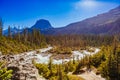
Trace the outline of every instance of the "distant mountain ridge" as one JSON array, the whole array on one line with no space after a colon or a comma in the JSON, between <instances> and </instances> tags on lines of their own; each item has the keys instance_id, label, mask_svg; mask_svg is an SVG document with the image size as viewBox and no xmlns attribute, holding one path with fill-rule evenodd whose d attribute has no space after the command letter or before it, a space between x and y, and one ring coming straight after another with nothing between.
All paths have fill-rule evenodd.
<instances>
[{"instance_id":1,"label":"distant mountain ridge","mask_svg":"<svg viewBox=\"0 0 120 80\"><path fill-rule=\"evenodd\" d=\"M73 23L70 24L64 27L58 28L56 28L52 27L52 26L48 20L42 19L38 20L31 28L27 28L29 29L27 30L31 32L34 29L40 30L42 34L49 35L57 35L61 34L59 35L69 34L67 35L74 34L96 34L94 35L98 34L102 35L107 34L116 34L120 33L120 6L117 7L105 13L101 14L98 15L90 18L85 19L85 20ZM13 32L15 31L13 30L12 30ZM16 32L16 29L15 30Z\"/></svg>"},{"instance_id":2,"label":"distant mountain ridge","mask_svg":"<svg viewBox=\"0 0 120 80\"><path fill-rule=\"evenodd\" d=\"M19 29L15 27L14 28L10 28L11 32L11 34L15 34L19 32L21 33L23 30L24 29ZM8 29L7 29L3 31L3 35L6 35L7 37L8 33Z\"/></svg>"},{"instance_id":3,"label":"distant mountain ridge","mask_svg":"<svg viewBox=\"0 0 120 80\"><path fill-rule=\"evenodd\" d=\"M120 19L120 6L116 7L118 8L113 9L106 13L100 14L94 17L86 19L82 21L76 22L68 25L62 28L56 29L52 29L47 31L43 31L44 34L49 33L49 35L52 34L50 35L63 34L115 34L120 33L120 24L119 26L120 22L119 23Z\"/></svg>"},{"instance_id":4,"label":"distant mountain ridge","mask_svg":"<svg viewBox=\"0 0 120 80\"><path fill-rule=\"evenodd\" d=\"M42 31L46 30L53 29L53 28L48 20L42 19L41 19L37 21L33 26L29 28L19 29L15 27L10 29L12 34L16 34L18 31L22 34L24 30L24 29L28 29L26 30L31 33L33 30L34 29ZM7 29L3 31L3 35L6 35L7 37L8 33L8 29Z\"/></svg>"}]
</instances>

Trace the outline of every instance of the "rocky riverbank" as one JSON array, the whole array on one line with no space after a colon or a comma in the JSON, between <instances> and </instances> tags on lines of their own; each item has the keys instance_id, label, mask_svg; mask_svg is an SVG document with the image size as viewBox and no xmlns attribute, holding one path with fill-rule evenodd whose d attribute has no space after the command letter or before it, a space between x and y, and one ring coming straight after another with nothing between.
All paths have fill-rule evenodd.
<instances>
[{"instance_id":1,"label":"rocky riverbank","mask_svg":"<svg viewBox=\"0 0 120 80\"><path fill-rule=\"evenodd\" d=\"M37 52L38 51L29 51L31 52L27 52L15 55L2 55L1 53L0 60L1 61L6 61L6 65L8 69L12 69L13 71L13 75L12 80L46 80L42 77L40 77L40 76L37 69L32 62L32 61L37 59L37 54L36 56ZM42 49L38 50L43 53L52 48L50 47Z\"/></svg>"},{"instance_id":2,"label":"rocky riverbank","mask_svg":"<svg viewBox=\"0 0 120 80\"><path fill-rule=\"evenodd\" d=\"M46 65L49 61L49 59L52 55L53 54L47 52L52 49L52 47L48 47L48 48L41 49L33 51L23 53L15 55L2 55L0 56L0 60L2 60L6 61L8 69L12 69L13 71L13 75L12 80L45 80L45 79L39 76L38 71L35 66L34 66L32 62L33 60L37 62L38 63L46 63ZM55 55L57 56L53 55L55 57L57 58L53 58L53 64L61 64L63 62L69 61L73 59L74 55L75 57L74 59L76 60L78 56L79 59L84 57L86 55L91 55L96 53L100 50L96 48L95 47L94 52L89 52L85 50L81 51L83 52L77 51L72 51L72 55L70 55L64 58L61 57L65 55Z\"/></svg>"}]
</instances>

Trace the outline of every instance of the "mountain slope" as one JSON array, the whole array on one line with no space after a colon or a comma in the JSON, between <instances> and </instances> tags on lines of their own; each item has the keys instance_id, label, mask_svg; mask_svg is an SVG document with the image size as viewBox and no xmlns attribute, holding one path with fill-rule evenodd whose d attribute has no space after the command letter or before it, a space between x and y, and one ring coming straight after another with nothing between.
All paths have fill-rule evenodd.
<instances>
[{"instance_id":1,"label":"mountain slope","mask_svg":"<svg viewBox=\"0 0 120 80\"><path fill-rule=\"evenodd\" d=\"M62 28L54 29L53 29L42 31L44 34L48 34L49 32L49 36L51 33L52 35L61 34L111 34L120 33L120 32L118 28L120 28L119 24L120 22L119 23L120 17L120 6L116 8L109 11L109 12L101 14L91 18L86 19L82 21L70 24Z\"/></svg>"}]
</instances>

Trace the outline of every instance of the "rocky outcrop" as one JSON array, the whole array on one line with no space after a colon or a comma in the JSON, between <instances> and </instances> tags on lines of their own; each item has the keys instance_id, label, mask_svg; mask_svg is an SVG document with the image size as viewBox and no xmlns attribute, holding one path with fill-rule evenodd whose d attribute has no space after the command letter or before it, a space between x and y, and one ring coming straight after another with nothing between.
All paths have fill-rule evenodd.
<instances>
[{"instance_id":1,"label":"rocky outcrop","mask_svg":"<svg viewBox=\"0 0 120 80\"><path fill-rule=\"evenodd\" d=\"M39 80L39 76L38 71L34 66L35 65L30 64L26 64L20 65L22 64L18 64L16 65L8 66L8 69L12 69L13 71L13 73L14 77L13 75L12 80Z\"/></svg>"},{"instance_id":2,"label":"rocky outcrop","mask_svg":"<svg viewBox=\"0 0 120 80\"><path fill-rule=\"evenodd\" d=\"M11 80L46 80L44 78L40 77L37 69L34 65L33 63L32 65L32 60L35 58L30 56L30 55L34 56L36 56L32 54L34 53L34 54L37 52L33 51L31 52L25 53L17 55L4 55L0 56L0 60L5 60L7 63L6 67L7 65L8 69L12 69L13 71L13 75Z\"/></svg>"}]
</instances>

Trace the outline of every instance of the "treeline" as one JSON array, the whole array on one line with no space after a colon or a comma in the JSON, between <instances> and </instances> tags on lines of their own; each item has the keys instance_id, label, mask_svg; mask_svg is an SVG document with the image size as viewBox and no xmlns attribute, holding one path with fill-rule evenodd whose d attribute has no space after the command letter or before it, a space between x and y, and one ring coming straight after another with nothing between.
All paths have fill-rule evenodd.
<instances>
[{"instance_id":1,"label":"treeline","mask_svg":"<svg viewBox=\"0 0 120 80\"><path fill-rule=\"evenodd\" d=\"M47 43L46 43L46 40L43 34L43 35L40 33L40 30L33 29L33 30L29 31L29 29L28 28L25 28L25 29L24 28L22 32L19 32L19 29L18 32L11 37L16 40L19 41L25 44L25 45L32 46L33 47L33 49L36 49L36 48L42 48L42 47L46 47ZM8 35L12 33L8 33ZM9 37L9 36L8 36Z\"/></svg>"},{"instance_id":2,"label":"treeline","mask_svg":"<svg viewBox=\"0 0 120 80\"><path fill-rule=\"evenodd\" d=\"M41 34L39 30L34 29L31 31L30 32L28 28L23 29L22 33L18 28L18 30L14 35L11 31L11 27L9 25L8 30L8 35L6 35L6 36L2 34L3 32L3 23L1 18L0 20L0 51L4 54L14 54L24 52L31 50L40 48L48 46L47 45L46 40L44 36Z\"/></svg>"},{"instance_id":3,"label":"treeline","mask_svg":"<svg viewBox=\"0 0 120 80\"><path fill-rule=\"evenodd\" d=\"M113 41L114 36L106 35L102 36L104 35L61 35L57 36L46 36L46 40L48 43L49 44L54 45L52 46L57 46L65 48L66 47L72 48L74 49L78 48L77 49L83 48L84 50L87 46L98 47L99 47L103 45L106 46L106 45L110 45Z\"/></svg>"}]
</instances>

